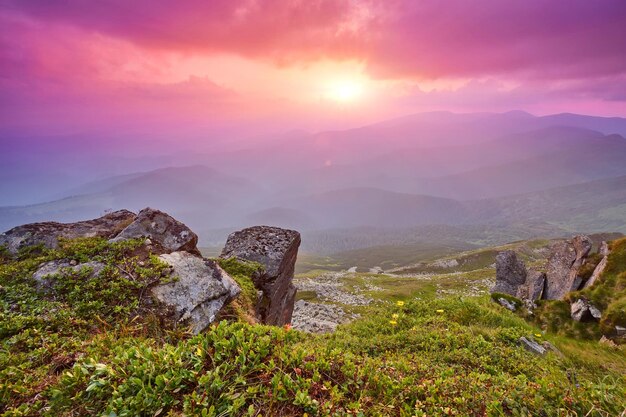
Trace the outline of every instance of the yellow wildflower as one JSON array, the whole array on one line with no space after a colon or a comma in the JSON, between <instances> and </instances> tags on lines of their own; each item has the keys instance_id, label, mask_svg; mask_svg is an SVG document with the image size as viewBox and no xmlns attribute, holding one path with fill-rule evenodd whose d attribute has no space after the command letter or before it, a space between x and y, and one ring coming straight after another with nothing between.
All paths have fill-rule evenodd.
<instances>
[{"instance_id":1,"label":"yellow wildflower","mask_svg":"<svg viewBox=\"0 0 626 417\"><path fill-rule=\"evenodd\" d=\"M393 315L392 313L392 317L393 319L397 319L399 318L399 314L395 313Z\"/></svg>"},{"instance_id":2,"label":"yellow wildflower","mask_svg":"<svg viewBox=\"0 0 626 417\"><path fill-rule=\"evenodd\" d=\"M439 309L435 311L438 313L444 313L444 310L443 309Z\"/></svg>"},{"instance_id":3,"label":"yellow wildflower","mask_svg":"<svg viewBox=\"0 0 626 417\"><path fill-rule=\"evenodd\" d=\"M198 356L202 356L202 350L199 346L196 351L196 355Z\"/></svg>"},{"instance_id":4,"label":"yellow wildflower","mask_svg":"<svg viewBox=\"0 0 626 417\"><path fill-rule=\"evenodd\" d=\"M537 333L533 336L540 338L542 337L542 334L538 333Z\"/></svg>"},{"instance_id":5,"label":"yellow wildflower","mask_svg":"<svg viewBox=\"0 0 626 417\"><path fill-rule=\"evenodd\" d=\"M396 320L393 320L389 321L389 325L390 324L393 326L397 325L397 321Z\"/></svg>"},{"instance_id":6,"label":"yellow wildflower","mask_svg":"<svg viewBox=\"0 0 626 417\"><path fill-rule=\"evenodd\" d=\"M400 307L404 306L405 305L404 301L397 301L397 306Z\"/></svg>"}]
</instances>

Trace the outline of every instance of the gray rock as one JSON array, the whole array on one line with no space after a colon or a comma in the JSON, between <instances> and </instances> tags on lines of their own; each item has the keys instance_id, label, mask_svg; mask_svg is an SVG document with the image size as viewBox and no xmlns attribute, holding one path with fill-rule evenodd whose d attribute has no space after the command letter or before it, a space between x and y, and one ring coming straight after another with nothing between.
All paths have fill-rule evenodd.
<instances>
[{"instance_id":1,"label":"gray rock","mask_svg":"<svg viewBox=\"0 0 626 417\"><path fill-rule=\"evenodd\" d=\"M384 272L382 268L380 266L376 266L369 269L369 273L376 274L382 274Z\"/></svg>"},{"instance_id":2,"label":"gray rock","mask_svg":"<svg viewBox=\"0 0 626 417\"><path fill-rule=\"evenodd\" d=\"M528 300L535 301L541 299L545 288L546 277L545 273L532 270L529 269L526 282L525 287L527 295L520 298L527 298Z\"/></svg>"},{"instance_id":3,"label":"gray rock","mask_svg":"<svg viewBox=\"0 0 626 417\"><path fill-rule=\"evenodd\" d=\"M526 350L535 354L543 356L546 352L546 348L541 345L535 341L531 339L527 339L526 337L521 337L519 340L520 343Z\"/></svg>"},{"instance_id":4,"label":"gray rock","mask_svg":"<svg viewBox=\"0 0 626 417\"><path fill-rule=\"evenodd\" d=\"M547 351L551 351L557 355L561 357L564 357L563 353L555 346L549 342L547 341L543 341L542 345L546 350Z\"/></svg>"},{"instance_id":5,"label":"gray rock","mask_svg":"<svg viewBox=\"0 0 626 417\"><path fill-rule=\"evenodd\" d=\"M201 332L211 323L215 320L220 311L234 298L241 292L240 287L230 276L213 261L204 259L187 252L181 251L160 255L160 259L172 267L171 276L178 278L171 282L153 287L151 291L153 297L174 311L176 320L190 324L194 334Z\"/></svg>"},{"instance_id":6,"label":"gray rock","mask_svg":"<svg viewBox=\"0 0 626 417\"><path fill-rule=\"evenodd\" d=\"M595 321L600 320L602 316L601 311L588 301L587 299L581 298L571 304L571 315L572 319L580 322L589 321Z\"/></svg>"},{"instance_id":7,"label":"gray rock","mask_svg":"<svg viewBox=\"0 0 626 417\"><path fill-rule=\"evenodd\" d=\"M263 323L282 326L291 322L294 305L296 290L293 281L294 272L298 249L301 241L300 235L297 231L265 226L256 226L230 234L220 257L225 258L235 257L239 259L257 262L264 266L264 271L259 271L253 278L254 286L263 293L256 307L257 318Z\"/></svg>"},{"instance_id":8,"label":"gray rock","mask_svg":"<svg viewBox=\"0 0 626 417\"><path fill-rule=\"evenodd\" d=\"M200 256L197 246L198 236L185 225L164 212L149 208L140 211L132 223L131 223L114 238L110 240L114 242L129 239L145 237L153 245L158 247L157 251L168 253L179 251L186 251Z\"/></svg>"},{"instance_id":9,"label":"gray rock","mask_svg":"<svg viewBox=\"0 0 626 417\"><path fill-rule=\"evenodd\" d=\"M503 298L498 298L498 303L509 310L514 312L515 310L516 312L516 305L513 303Z\"/></svg>"},{"instance_id":10,"label":"gray rock","mask_svg":"<svg viewBox=\"0 0 626 417\"><path fill-rule=\"evenodd\" d=\"M37 245L41 244L48 248L58 248L58 238L73 239L84 237L100 237L109 238L115 236L127 226L135 219L136 215L129 211L125 210L121 210L104 215L97 219L72 223L65 223L49 222L35 223L18 226L4 233L0 234L0 246L6 246L10 253L16 254L20 248Z\"/></svg>"},{"instance_id":11,"label":"gray rock","mask_svg":"<svg viewBox=\"0 0 626 417\"><path fill-rule=\"evenodd\" d=\"M615 332L617 337L622 338L626 338L626 327L616 325L615 328Z\"/></svg>"},{"instance_id":12,"label":"gray rock","mask_svg":"<svg viewBox=\"0 0 626 417\"><path fill-rule=\"evenodd\" d=\"M608 261L608 256L604 256L603 258L598 264L594 270L591 276L585 283L583 287L584 288L588 288L594 285L595 283L598 279L603 273L607 265Z\"/></svg>"},{"instance_id":13,"label":"gray rock","mask_svg":"<svg viewBox=\"0 0 626 417\"><path fill-rule=\"evenodd\" d=\"M295 304L292 320L292 325L294 329L314 333L326 333L334 331L339 324L347 323L359 317L359 314L347 314L341 307L334 305L316 303L299 300Z\"/></svg>"},{"instance_id":14,"label":"gray rock","mask_svg":"<svg viewBox=\"0 0 626 417\"><path fill-rule=\"evenodd\" d=\"M491 290L492 293L502 293L517 296L520 285L521 286L525 283L527 275L526 268L524 262L518 259L516 253L510 249L499 253L496 257L496 281L495 285Z\"/></svg>"},{"instance_id":15,"label":"gray rock","mask_svg":"<svg viewBox=\"0 0 626 417\"><path fill-rule=\"evenodd\" d=\"M606 241L602 241L599 248L598 253L603 256L607 256L610 254L610 250L608 245Z\"/></svg>"},{"instance_id":16,"label":"gray rock","mask_svg":"<svg viewBox=\"0 0 626 417\"><path fill-rule=\"evenodd\" d=\"M567 293L579 289L582 280L578 274L580 269L584 263L592 247L592 241L588 236L579 235L570 240L562 241L555 244L552 248L552 253L548 261L546 275L546 286L544 294L544 299L563 299Z\"/></svg>"},{"instance_id":17,"label":"gray rock","mask_svg":"<svg viewBox=\"0 0 626 417\"><path fill-rule=\"evenodd\" d=\"M65 273L76 273L80 272L85 268L89 268L90 272L89 277L93 277L98 276L105 266L103 263L94 261L78 264L72 261L61 259L63 260L55 260L44 263L33 273L32 278L37 282L37 286L41 288L48 289L53 286L53 277Z\"/></svg>"}]
</instances>

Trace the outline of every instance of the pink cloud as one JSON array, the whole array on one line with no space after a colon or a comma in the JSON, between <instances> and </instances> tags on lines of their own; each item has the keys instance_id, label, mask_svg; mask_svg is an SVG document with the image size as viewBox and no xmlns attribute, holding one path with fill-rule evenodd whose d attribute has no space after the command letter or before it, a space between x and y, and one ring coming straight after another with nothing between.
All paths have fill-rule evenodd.
<instances>
[{"instance_id":1,"label":"pink cloud","mask_svg":"<svg viewBox=\"0 0 626 417\"><path fill-rule=\"evenodd\" d=\"M80 0L9 0L7 9L39 19L58 22L125 39L145 47L181 50L223 51L284 62L313 60L322 57L364 59L372 73L379 77L467 77L515 73L539 78L586 77L619 73L626 70L626 3L621 0L559 0L555 1L533 0L447 0L363 0L255 0L244 1L218 0L195 0L183 2L154 0L84 2Z\"/></svg>"}]
</instances>

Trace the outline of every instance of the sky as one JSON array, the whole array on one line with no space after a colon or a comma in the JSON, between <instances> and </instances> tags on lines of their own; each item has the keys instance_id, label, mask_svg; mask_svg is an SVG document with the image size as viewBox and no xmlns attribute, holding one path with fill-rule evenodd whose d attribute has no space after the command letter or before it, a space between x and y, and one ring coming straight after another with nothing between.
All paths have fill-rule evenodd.
<instances>
[{"instance_id":1,"label":"sky","mask_svg":"<svg viewBox=\"0 0 626 417\"><path fill-rule=\"evenodd\" d=\"M626 117L626 2L622 0L247 0L132 0L0 0L0 132L5 141L7 137L88 135L127 138L151 137L166 140L217 140L227 137L254 137L292 129L318 130L347 128L416 112L442 110L459 112L524 110L537 114L568 112Z\"/></svg>"}]
</instances>

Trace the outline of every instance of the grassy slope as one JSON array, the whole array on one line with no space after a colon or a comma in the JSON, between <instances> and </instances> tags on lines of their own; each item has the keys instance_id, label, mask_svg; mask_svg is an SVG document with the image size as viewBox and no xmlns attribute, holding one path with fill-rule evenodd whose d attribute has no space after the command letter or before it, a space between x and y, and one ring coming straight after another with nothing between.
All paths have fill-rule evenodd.
<instances>
[{"instance_id":1,"label":"grassy slope","mask_svg":"<svg viewBox=\"0 0 626 417\"><path fill-rule=\"evenodd\" d=\"M156 326L157 316L137 303L144 287L160 278L159 263L140 266L126 248L97 243L69 245L59 253L29 253L18 262L5 259L0 266L0 413L5 416L34 415L63 416L90 415L128 416L237 415L264 416L337 415L341 416L534 415L618 415L626 406L626 360L621 349L545 334L483 297L452 297L422 301L408 301L403 305L385 302L371 308L362 320L341 327L335 334L316 336L285 329L224 320L201 335L192 337L181 328ZM29 275L41 261L57 257L86 258L95 256L112 265L123 262L142 279L129 281L111 271L95 281L71 275L60 279L64 295L55 297L35 292ZM552 353L540 358L523 350L516 342L520 336L548 339L562 350L564 356ZM240 282L250 267L224 264ZM395 295L395 299L410 298L411 292Z\"/></svg>"}]
</instances>

